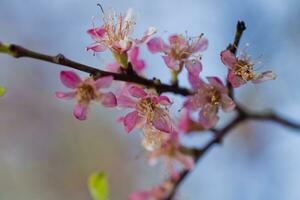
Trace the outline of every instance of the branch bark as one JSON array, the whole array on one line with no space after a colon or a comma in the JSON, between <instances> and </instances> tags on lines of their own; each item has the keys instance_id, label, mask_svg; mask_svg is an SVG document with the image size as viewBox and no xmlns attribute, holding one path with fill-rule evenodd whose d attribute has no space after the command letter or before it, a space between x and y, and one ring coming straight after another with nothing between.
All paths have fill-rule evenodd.
<instances>
[{"instance_id":1,"label":"branch bark","mask_svg":"<svg viewBox=\"0 0 300 200\"><path fill-rule=\"evenodd\" d=\"M30 50L18 45L13 44L9 45L5 45L0 42L0 53L4 53L12 56L16 58L20 58L25 57L40 60L51 63L61 65L81 71L86 72L95 77L99 78L105 76L113 76L115 80L128 82L140 84L145 86L149 88L154 88L160 93L169 92L185 96L191 94L191 91L186 88L171 85L162 83L157 79L148 79L137 75L133 73L128 74L122 73L114 73L102 70L86 65L73 61L67 58L63 54L59 54L55 56L51 56Z\"/></svg>"}]
</instances>

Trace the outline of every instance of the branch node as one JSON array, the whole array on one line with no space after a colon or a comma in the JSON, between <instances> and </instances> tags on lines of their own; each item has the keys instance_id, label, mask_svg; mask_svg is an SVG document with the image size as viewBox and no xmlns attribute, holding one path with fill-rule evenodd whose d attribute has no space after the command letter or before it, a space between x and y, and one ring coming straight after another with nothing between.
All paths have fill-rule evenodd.
<instances>
[{"instance_id":1,"label":"branch node","mask_svg":"<svg viewBox=\"0 0 300 200\"><path fill-rule=\"evenodd\" d=\"M64 60L65 60L65 56L62 54L58 54L58 55L53 58L55 59L53 59L55 63L59 64L60 63Z\"/></svg>"}]
</instances>

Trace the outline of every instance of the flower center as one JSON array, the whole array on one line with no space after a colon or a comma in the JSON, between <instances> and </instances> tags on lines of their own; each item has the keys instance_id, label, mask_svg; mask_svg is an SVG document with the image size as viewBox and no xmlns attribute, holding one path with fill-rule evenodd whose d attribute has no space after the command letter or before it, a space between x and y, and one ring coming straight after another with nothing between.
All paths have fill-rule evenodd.
<instances>
[{"instance_id":1,"label":"flower center","mask_svg":"<svg viewBox=\"0 0 300 200\"><path fill-rule=\"evenodd\" d=\"M95 100L100 95L99 93L94 86L88 83L83 82L83 83L78 86L76 90L76 98L79 103L90 104L88 103L92 100Z\"/></svg>"},{"instance_id":2,"label":"flower center","mask_svg":"<svg viewBox=\"0 0 300 200\"><path fill-rule=\"evenodd\" d=\"M216 105L219 105L221 96L219 91L214 88L213 88L209 90L208 90L207 94L208 92L207 99L209 103L210 101L210 104L218 106Z\"/></svg>"},{"instance_id":3,"label":"flower center","mask_svg":"<svg viewBox=\"0 0 300 200\"><path fill-rule=\"evenodd\" d=\"M235 66L234 74L241 77L246 81L248 81L253 80L254 76L253 69L253 64L250 63L242 60L238 60L238 61Z\"/></svg>"},{"instance_id":4,"label":"flower center","mask_svg":"<svg viewBox=\"0 0 300 200\"><path fill-rule=\"evenodd\" d=\"M141 100L137 105L137 110L141 116L145 117L149 120L152 121L154 117L154 111L157 106L155 105L150 97L148 97L146 98Z\"/></svg>"}]
</instances>

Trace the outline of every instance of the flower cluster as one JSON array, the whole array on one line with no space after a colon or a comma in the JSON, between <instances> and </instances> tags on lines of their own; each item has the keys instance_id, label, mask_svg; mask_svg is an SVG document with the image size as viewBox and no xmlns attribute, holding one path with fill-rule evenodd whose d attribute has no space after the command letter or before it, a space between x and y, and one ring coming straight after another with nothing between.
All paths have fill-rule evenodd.
<instances>
[{"instance_id":1,"label":"flower cluster","mask_svg":"<svg viewBox=\"0 0 300 200\"><path fill-rule=\"evenodd\" d=\"M82 79L75 73L71 71L62 71L60 75L61 82L72 91L68 92L55 92L56 97L60 99L76 99L77 103L73 111L74 116L80 120L85 120L92 101L97 102L106 107L129 110L127 114L119 117L117 121L124 126L126 132L130 133L139 129L143 137L141 142L147 153L151 165L155 164L160 157L164 159L169 173L173 180L179 179L179 169L191 169L194 165L194 156L181 145L181 135L195 131L211 129L217 125L220 111L229 112L235 110L235 103L229 93L229 89L219 77L209 76L204 79L200 76L203 69L201 62L203 56L199 54L208 48L208 40L201 34L195 38L176 34L170 36L167 43L160 37L151 37L157 32L151 26L140 39L133 39L132 34L135 23L131 9L125 15L113 13L104 17L102 26L90 28L87 32L95 42L86 48L95 52L101 52L108 50L112 53L114 61L105 68L116 75L123 74L128 75L129 70L136 71L133 75L142 78L141 74L146 66L145 61L140 58L140 46L145 44L151 53L160 53L166 65L172 72L174 87L179 87L177 76L185 67L187 71L187 78L191 86L189 95L184 100L179 112L171 114L171 107L174 106L171 97L160 94L155 85L159 85L159 82L147 88L142 85L135 84L129 79L124 84L114 80L114 76L90 77ZM275 79L275 75L270 71L259 73L253 70L255 65L245 53L238 57L229 50L223 50L221 54L221 60L228 69L227 81L235 88L241 86L249 81L256 83L271 79ZM169 185L155 187L150 191L142 191L133 193L128 199L132 200L160 200L170 189ZM113 82L117 89L113 92L111 86ZM178 120L173 115L180 115Z\"/></svg>"}]
</instances>

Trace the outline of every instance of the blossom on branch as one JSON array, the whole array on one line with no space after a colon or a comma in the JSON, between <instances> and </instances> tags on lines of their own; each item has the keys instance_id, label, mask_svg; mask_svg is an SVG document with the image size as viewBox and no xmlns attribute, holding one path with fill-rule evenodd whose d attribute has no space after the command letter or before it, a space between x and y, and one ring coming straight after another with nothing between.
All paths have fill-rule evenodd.
<instances>
[{"instance_id":1,"label":"blossom on branch","mask_svg":"<svg viewBox=\"0 0 300 200\"><path fill-rule=\"evenodd\" d=\"M155 93L151 91L147 91L138 86L132 85L128 86L126 85L121 89L117 95L118 102L118 106L122 108L129 108L134 110L129 113L124 117L121 120L125 126L125 130L129 133L136 128L151 127L166 133L170 133L173 128L171 119L169 115L169 108L172 103L168 97L164 96L160 96Z\"/></svg>"},{"instance_id":2,"label":"blossom on branch","mask_svg":"<svg viewBox=\"0 0 300 200\"><path fill-rule=\"evenodd\" d=\"M61 82L67 87L74 90L70 92L56 92L55 94L57 98L65 100L74 99L74 97L77 101L77 105L74 107L73 114L78 120L84 120L87 118L87 114L88 108L92 100L93 101L100 102L103 106L108 107L114 107L118 104L115 95L111 92L102 92L98 89L106 88L110 86L113 80L113 76L108 76L100 78L95 81L91 76L83 80L73 71L61 71L60 76Z\"/></svg>"},{"instance_id":3,"label":"blossom on branch","mask_svg":"<svg viewBox=\"0 0 300 200\"><path fill-rule=\"evenodd\" d=\"M116 12L112 12L110 15L106 15L103 17L104 23L101 27L98 27L90 29L87 32L95 42L87 47L87 50L92 50L95 52L101 52L107 50L105 49L110 49L115 59L122 67L127 68L128 60L128 51L132 50L136 53L133 49L138 45L143 43L147 41L150 36L156 32L155 28L151 27L146 31L141 39L132 39L131 37L135 25L135 21L134 16L132 9L129 9L125 15L121 14L116 14ZM134 66L134 62L131 61Z\"/></svg>"},{"instance_id":4,"label":"blossom on branch","mask_svg":"<svg viewBox=\"0 0 300 200\"><path fill-rule=\"evenodd\" d=\"M173 131L169 136L167 140L166 140L162 143L160 147L155 149L149 153L149 161L150 165L155 165L157 162L159 158L164 158L168 171L171 175L172 179L177 180L179 176L178 170L176 168L176 164L180 164L184 169L189 170L193 168L194 166L194 160L192 155L189 155L183 152L182 151L179 139L179 133L175 131Z\"/></svg>"},{"instance_id":5,"label":"blossom on branch","mask_svg":"<svg viewBox=\"0 0 300 200\"><path fill-rule=\"evenodd\" d=\"M199 56L196 55L196 53L201 52L207 49L208 45L208 40L201 35L197 37L193 38L189 37L190 38L185 38L181 35L174 34L169 37L169 44L165 43L162 38L158 37L152 38L147 44L149 51L153 53L163 53L164 55L162 56L165 63L171 70L176 71L181 71L184 65L188 70L195 67L198 71L202 71L202 66L200 62Z\"/></svg>"},{"instance_id":6,"label":"blossom on branch","mask_svg":"<svg viewBox=\"0 0 300 200\"><path fill-rule=\"evenodd\" d=\"M229 71L228 72L227 78L231 85L236 88L250 81L253 83L260 83L264 81L270 80L274 80L277 76L271 71L267 71L260 73L259 73L254 70L254 66L255 64L251 61L249 56L244 53L237 57L229 50L225 50L221 52L221 59L223 63L223 64L227 66Z\"/></svg>"},{"instance_id":7,"label":"blossom on branch","mask_svg":"<svg viewBox=\"0 0 300 200\"><path fill-rule=\"evenodd\" d=\"M217 114L220 107L225 112L230 112L235 108L235 104L232 99L228 95L228 89L224 85L220 79L216 77L207 77L208 83L206 83L197 76L190 75L189 79L194 91L194 95L190 96L184 104L184 107L191 111L196 111L200 109L199 116L199 122L203 127L207 129L211 128L215 126L219 119Z\"/></svg>"}]
</instances>

